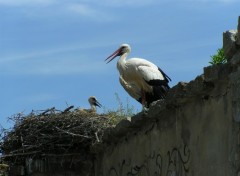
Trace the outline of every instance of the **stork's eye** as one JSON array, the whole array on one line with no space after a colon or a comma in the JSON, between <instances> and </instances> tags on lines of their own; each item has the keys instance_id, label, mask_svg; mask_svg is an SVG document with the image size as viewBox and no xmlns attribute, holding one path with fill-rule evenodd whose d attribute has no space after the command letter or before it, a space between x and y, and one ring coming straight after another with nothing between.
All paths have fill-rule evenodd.
<instances>
[{"instance_id":1,"label":"stork's eye","mask_svg":"<svg viewBox=\"0 0 240 176\"><path fill-rule=\"evenodd\" d=\"M120 54L121 53L122 54L126 52L127 52L127 47L126 46L122 46Z\"/></svg>"}]
</instances>

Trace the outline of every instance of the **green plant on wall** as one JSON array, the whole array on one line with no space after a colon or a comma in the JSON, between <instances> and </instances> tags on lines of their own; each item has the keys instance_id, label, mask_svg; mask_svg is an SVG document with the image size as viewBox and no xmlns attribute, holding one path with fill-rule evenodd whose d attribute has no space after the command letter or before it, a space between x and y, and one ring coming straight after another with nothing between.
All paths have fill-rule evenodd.
<instances>
[{"instance_id":1,"label":"green plant on wall","mask_svg":"<svg viewBox=\"0 0 240 176\"><path fill-rule=\"evenodd\" d=\"M216 64L223 64L227 62L227 60L224 55L224 51L222 47L221 49L218 49L216 54L211 56L211 61L209 63L213 65Z\"/></svg>"}]
</instances>

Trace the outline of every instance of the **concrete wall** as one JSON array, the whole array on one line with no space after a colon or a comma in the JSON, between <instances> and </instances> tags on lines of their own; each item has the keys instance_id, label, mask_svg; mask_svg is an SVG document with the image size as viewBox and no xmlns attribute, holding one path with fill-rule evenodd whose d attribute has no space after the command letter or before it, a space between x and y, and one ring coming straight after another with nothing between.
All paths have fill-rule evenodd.
<instances>
[{"instance_id":1,"label":"concrete wall","mask_svg":"<svg viewBox=\"0 0 240 176\"><path fill-rule=\"evenodd\" d=\"M118 142L109 144L104 152L100 154L95 165L95 175L112 176L140 175L149 176L157 175L162 176L174 175L209 176L216 175L221 176L238 175L239 165L239 134L240 84L240 71L229 75L228 83L221 84L220 82L214 83L214 88L205 94L186 98L183 103L176 103L169 107L162 108L165 104L158 102L154 107L155 114L145 116L144 118L149 118L145 123L143 118L141 125L134 127L136 125L132 124L127 127L136 129L128 133L128 131ZM188 85L184 88L188 89Z\"/></svg>"},{"instance_id":2,"label":"concrete wall","mask_svg":"<svg viewBox=\"0 0 240 176\"><path fill-rule=\"evenodd\" d=\"M77 154L62 155L48 155L39 159L37 159L33 157L26 158L26 165L17 165L11 166L9 173L9 176L88 176L93 175L93 170L92 172L93 165L92 158L87 158L81 154Z\"/></svg>"},{"instance_id":3,"label":"concrete wall","mask_svg":"<svg viewBox=\"0 0 240 176\"><path fill-rule=\"evenodd\" d=\"M228 58L228 64L220 65L216 65L204 68L204 74L189 83L180 83L171 89L167 98L164 102L159 101L152 105L147 113L141 113L131 119L131 121L124 121L106 135L106 140L101 149L98 153L95 162L95 176L102 176L184 176L188 175L193 176L240 176L240 88L240 51L233 41L232 41L235 51L229 46L232 58ZM226 40L232 40L226 36L228 30L224 35L224 43L226 46Z\"/></svg>"}]
</instances>

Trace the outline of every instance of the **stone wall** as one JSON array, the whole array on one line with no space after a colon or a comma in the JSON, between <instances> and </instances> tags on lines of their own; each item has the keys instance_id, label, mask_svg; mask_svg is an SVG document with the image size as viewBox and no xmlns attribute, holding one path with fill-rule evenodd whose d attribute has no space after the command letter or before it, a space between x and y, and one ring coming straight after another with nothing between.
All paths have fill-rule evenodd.
<instances>
[{"instance_id":1,"label":"stone wall","mask_svg":"<svg viewBox=\"0 0 240 176\"><path fill-rule=\"evenodd\" d=\"M238 43L237 30L224 32L224 38L223 45L228 60L228 64L211 66L204 68L204 74L198 77L194 80L188 83L181 82L170 90L166 101L159 101L153 104L147 113L141 113L136 116L131 118L131 121L123 121L114 129L109 131L104 144L100 147L94 164L96 176L131 176L135 175L140 176L184 176L188 175L195 176L240 176L240 56L240 52ZM238 24L238 32L240 27Z\"/></svg>"}]
</instances>

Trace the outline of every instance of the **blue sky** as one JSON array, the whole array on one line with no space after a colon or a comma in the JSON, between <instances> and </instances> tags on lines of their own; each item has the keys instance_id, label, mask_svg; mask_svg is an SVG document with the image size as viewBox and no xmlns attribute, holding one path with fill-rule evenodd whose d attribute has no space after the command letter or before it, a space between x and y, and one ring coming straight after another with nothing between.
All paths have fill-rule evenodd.
<instances>
[{"instance_id":1,"label":"blue sky","mask_svg":"<svg viewBox=\"0 0 240 176\"><path fill-rule=\"evenodd\" d=\"M126 93L118 81L118 72L116 68L116 61L107 64L103 61L123 43L131 44L132 50L130 57L140 57L150 60L164 70L172 79L171 86L175 85L180 81L188 82L203 72L203 67L207 66L211 55L215 54L217 49L222 47L222 32L231 29L236 29L239 13L240 1L234 0L105 0L0 0L0 90L1 97L0 102L0 124L6 128L12 125L7 122L7 117L20 112L27 114L34 110L40 110L52 107L62 110L69 105L85 108L89 107L87 100L89 96L94 95L106 109L118 109L118 103L115 96L115 92L120 96L123 103L133 105L136 111L141 110L141 106Z\"/></svg>"}]
</instances>

